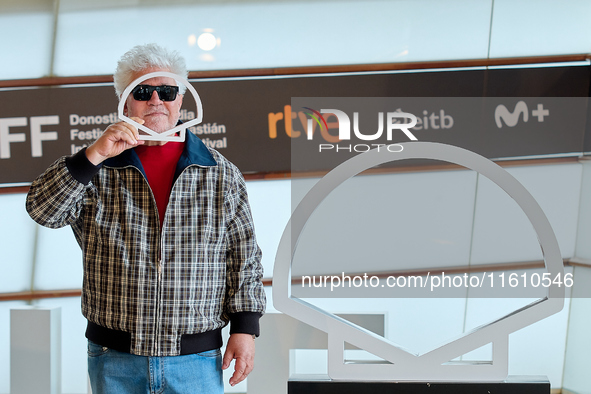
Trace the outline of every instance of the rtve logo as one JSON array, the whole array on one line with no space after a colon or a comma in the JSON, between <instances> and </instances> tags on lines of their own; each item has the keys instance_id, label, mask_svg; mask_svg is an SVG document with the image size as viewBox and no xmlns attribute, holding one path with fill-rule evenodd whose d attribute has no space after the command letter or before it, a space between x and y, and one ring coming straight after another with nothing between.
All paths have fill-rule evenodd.
<instances>
[{"instance_id":1,"label":"rtve logo","mask_svg":"<svg viewBox=\"0 0 591 394\"><path fill-rule=\"evenodd\" d=\"M524 124L529 121L529 110L527 104L523 101L519 101L515 106L513 112L510 112L505 106L501 104L496 107L494 116L497 127L502 128L504 123L507 127L512 127L516 126L522 116ZM537 104L537 108L531 111L532 117L537 117L538 122L544 122L544 117L549 115L549 110L544 108L542 104Z\"/></svg>"},{"instance_id":2,"label":"rtve logo","mask_svg":"<svg viewBox=\"0 0 591 394\"><path fill-rule=\"evenodd\" d=\"M371 141L380 138L384 133L384 123L386 123L385 130L388 141L394 137L394 130L400 130L411 140L418 140L410 129L414 131L433 129L451 129L454 124L453 118L445 113L443 109L433 112L423 111L423 116L418 118L411 114L403 112L399 109L393 112L387 112L385 116L383 112L377 113L378 121L377 131L361 131L359 125L359 113L353 113L353 123L348 115L342 111L334 109L321 109L320 112L306 107L299 111L293 111L291 105L284 105L284 112L268 112L268 136L272 139L277 138L282 124L285 134L290 138L297 138L306 137L310 140L316 132L320 131L320 136L325 142L336 143L345 140L350 140L352 136L364 141ZM338 134L334 132L338 129Z\"/></svg>"}]
</instances>

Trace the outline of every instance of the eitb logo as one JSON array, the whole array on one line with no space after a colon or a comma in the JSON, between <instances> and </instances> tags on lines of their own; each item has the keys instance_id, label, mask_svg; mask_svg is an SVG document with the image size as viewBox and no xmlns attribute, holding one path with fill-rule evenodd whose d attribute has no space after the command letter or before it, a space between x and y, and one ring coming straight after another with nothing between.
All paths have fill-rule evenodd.
<instances>
[{"instance_id":1,"label":"eitb logo","mask_svg":"<svg viewBox=\"0 0 591 394\"><path fill-rule=\"evenodd\" d=\"M315 126L314 121L322 130L323 126L327 131L328 127L326 120L322 114L333 114L338 119L338 137L340 141L348 141L352 140L352 136L357 139L363 141L375 141L383 137L385 132L387 141L392 141L395 136L395 131L401 131L412 141L418 141L409 129L414 127L417 123L417 119L415 115L399 111L377 113L378 121L377 131L373 132L369 132L360 130L359 121L360 117L358 112L353 112L353 127L351 127L351 121L348 115L344 111L337 109L320 109L320 112L309 107L302 107L310 112L305 113L311 117L307 119L306 135L308 140L313 140L314 130ZM319 152L330 150L354 152L364 152L374 148L386 147L389 151L393 152L402 150L402 146L397 144L388 145L375 143L369 144L368 143L344 145L319 143ZM409 119L411 122L401 122L402 119Z\"/></svg>"}]
</instances>

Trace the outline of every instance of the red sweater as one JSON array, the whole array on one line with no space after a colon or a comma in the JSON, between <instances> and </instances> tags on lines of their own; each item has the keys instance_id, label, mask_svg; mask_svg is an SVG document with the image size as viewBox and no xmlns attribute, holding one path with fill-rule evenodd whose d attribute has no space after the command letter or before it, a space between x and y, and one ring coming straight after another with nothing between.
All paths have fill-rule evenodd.
<instances>
[{"instance_id":1,"label":"red sweater","mask_svg":"<svg viewBox=\"0 0 591 394\"><path fill-rule=\"evenodd\" d=\"M160 229L162 226L172 187L177 163L184 149L184 142L167 142L166 144L158 146L137 146L135 150L141 161L149 184L155 198L160 220Z\"/></svg>"}]
</instances>

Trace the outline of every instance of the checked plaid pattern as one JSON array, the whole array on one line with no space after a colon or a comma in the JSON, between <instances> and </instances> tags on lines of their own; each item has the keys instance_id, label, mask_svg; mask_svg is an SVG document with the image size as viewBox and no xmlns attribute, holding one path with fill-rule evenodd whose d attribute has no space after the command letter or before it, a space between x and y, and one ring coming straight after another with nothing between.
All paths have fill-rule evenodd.
<instances>
[{"instance_id":1,"label":"checked plaid pattern","mask_svg":"<svg viewBox=\"0 0 591 394\"><path fill-rule=\"evenodd\" d=\"M31 217L40 224L52 228L70 225L83 252L84 267L82 312L88 320L101 326L131 333L131 353L146 356L172 356L180 354L180 336L213 330L228 324L228 314L239 312L264 312L266 303L262 282L261 251L257 244L244 181L238 169L215 150L209 150L214 166L189 163L181 171L173 186L161 234L155 201L147 181L138 167L130 164L112 167L105 163L89 184L84 185L72 177L63 158L57 160L32 185L27 200L27 209Z\"/></svg>"}]
</instances>

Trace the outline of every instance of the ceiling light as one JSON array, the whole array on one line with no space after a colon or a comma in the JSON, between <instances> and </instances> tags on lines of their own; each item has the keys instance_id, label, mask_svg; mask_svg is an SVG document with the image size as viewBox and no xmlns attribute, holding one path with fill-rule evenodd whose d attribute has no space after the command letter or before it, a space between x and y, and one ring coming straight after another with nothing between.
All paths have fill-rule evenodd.
<instances>
[{"instance_id":1,"label":"ceiling light","mask_svg":"<svg viewBox=\"0 0 591 394\"><path fill-rule=\"evenodd\" d=\"M209 32L205 32L200 35L197 39L197 44L202 50L209 51L213 49L217 46L217 40L215 36L213 34Z\"/></svg>"}]
</instances>

